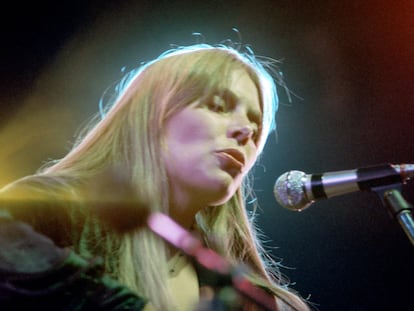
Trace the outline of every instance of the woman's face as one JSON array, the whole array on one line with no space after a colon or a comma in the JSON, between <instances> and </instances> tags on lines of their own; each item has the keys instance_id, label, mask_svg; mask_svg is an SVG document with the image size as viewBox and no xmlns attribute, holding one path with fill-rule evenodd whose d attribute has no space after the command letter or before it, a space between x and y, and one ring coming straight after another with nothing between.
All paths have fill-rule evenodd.
<instances>
[{"instance_id":1,"label":"woman's face","mask_svg":"<svg viewBox=\"0 0 414 311\"><path fill-rule=\"evenodd\" d=\"M164 128L163 159L165 163L174 202L182 205L198 203L204 205L217 205L225 202L232 196L239 187L243 178L253 165L257 157L257 142L259 129L261 125L262 115L257 88L245 71L237 69L231 76L229 88L204 103L196 101L177 112L167 120Z\"/></svg>"}]
</instances>

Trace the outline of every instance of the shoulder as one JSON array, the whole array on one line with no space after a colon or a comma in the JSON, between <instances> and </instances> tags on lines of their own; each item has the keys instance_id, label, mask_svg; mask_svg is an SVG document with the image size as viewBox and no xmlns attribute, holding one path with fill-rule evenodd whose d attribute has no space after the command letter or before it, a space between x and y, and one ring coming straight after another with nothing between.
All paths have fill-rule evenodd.
<instances>
[{"instance_id":1,"label":"shoulder","mask_svg":"<svg viewBox=\"0 0 414 311\"><path fill-rule=\"evenodd\" d=\"M77 192L76 189L77 182L72 178L43 175L30 175L17 180L7 185L0 189L0 197L4 200L36 200L58 198L66 197L68 199L75 197Z\"/></svg>"},{"instance_id":2,"label":"shoulder","mask_svg":"<svg viewBox=\"0 0 414 311\"><path fill-rule=\"evenodd\" d=\"M16 220L22 221L32 226L34 230L47 236L53 239L56 244L63 246L70 245L73 220L75 216L79 214L81 210L78 206L77 193L72 181L69 179L52 177L52 176L33 175L25 177L7 185L0 190L0 210Z\"/></svg>"}]
</instances>

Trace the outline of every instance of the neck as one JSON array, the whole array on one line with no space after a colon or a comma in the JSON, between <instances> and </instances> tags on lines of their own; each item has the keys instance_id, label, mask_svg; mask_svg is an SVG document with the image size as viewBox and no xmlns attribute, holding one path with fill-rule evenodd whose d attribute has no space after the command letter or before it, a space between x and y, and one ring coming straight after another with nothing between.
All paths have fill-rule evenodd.
<instances>
[{"instance_id":1,"label":"neck","mask_svg":"<svg viewBox=\"0 0 414 311\"><path fill-rule=\"evenodd\" d=\"M195 215L208 204L202 204L202 200L193 198L195 196L182 195L182 194L178 196L176 195L171 198L170 205L170 217L183 227L188 230L194 225L195 221Z\"/></svg>"},{"instance_id":2,"label":"neck","mask_svg":"<svg viewBox=\"0 0 414 311\"><path fill-rule=\"evenodd\" d=\"M174 204L174 205L170 206L170 217L179 224L185 229L189 230L194 225L195 221L195 216L199 209L192 206L180 205L178 206Z\"/></svg>"}]
</instances>

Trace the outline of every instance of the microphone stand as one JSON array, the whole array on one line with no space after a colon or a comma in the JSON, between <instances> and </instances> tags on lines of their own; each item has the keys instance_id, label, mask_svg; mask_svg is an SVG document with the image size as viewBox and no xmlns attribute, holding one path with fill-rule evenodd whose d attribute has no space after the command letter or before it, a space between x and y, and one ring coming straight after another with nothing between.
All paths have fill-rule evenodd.
<instances>
[{"instance_id":1,"label":"microphone stand","mask_svg":"<svg viewBox=\"0 0 414 311\"><path fill-rule=\"evenodd\" d=\"M413 246L414 246L414 229L413 210L413 206L405 200L401 193L399 189L391 189L383 192L383 201L387 207L391 214L399 223Z\"/></svg>"},{"instance_id":2,"label":"microphone stand","mask_svg":"<svg viewBox=\"0 0 414 311\"><path fill-rule=\"evenodd\" d=\"M215 285L230 285L239 293L246 298L250 300L266 311L276 311L277 309L274 297L265 291L251 283L245 276L245 266L234 267L222 257L211 249L204 247L200 240L195 237L168 216L162 213L156 212L148 215L147 222L148 227L155 233L175 247L194 259L198 265L210 271L216 275Z\"/></svg>"}]
</instances>

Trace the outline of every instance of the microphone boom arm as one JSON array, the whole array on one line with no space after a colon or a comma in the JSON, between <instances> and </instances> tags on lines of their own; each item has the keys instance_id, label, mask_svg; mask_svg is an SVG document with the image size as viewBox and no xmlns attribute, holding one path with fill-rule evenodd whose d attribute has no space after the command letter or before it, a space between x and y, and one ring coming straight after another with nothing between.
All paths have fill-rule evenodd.
<instances>
[{"instance_id":1,"label":"microphone boom arm","mask_svg":"<svg viewBox=\"0 0 414 311\"><path fill-rule=\"evenodd\" d=\"M414 229L413 210L413 206L405 200L400 191L396 189L392 189L384 192L384 200L385 204L388 208L393 217L398 221L413 246L414 246Z\"/></svg>"}]
</instances>

